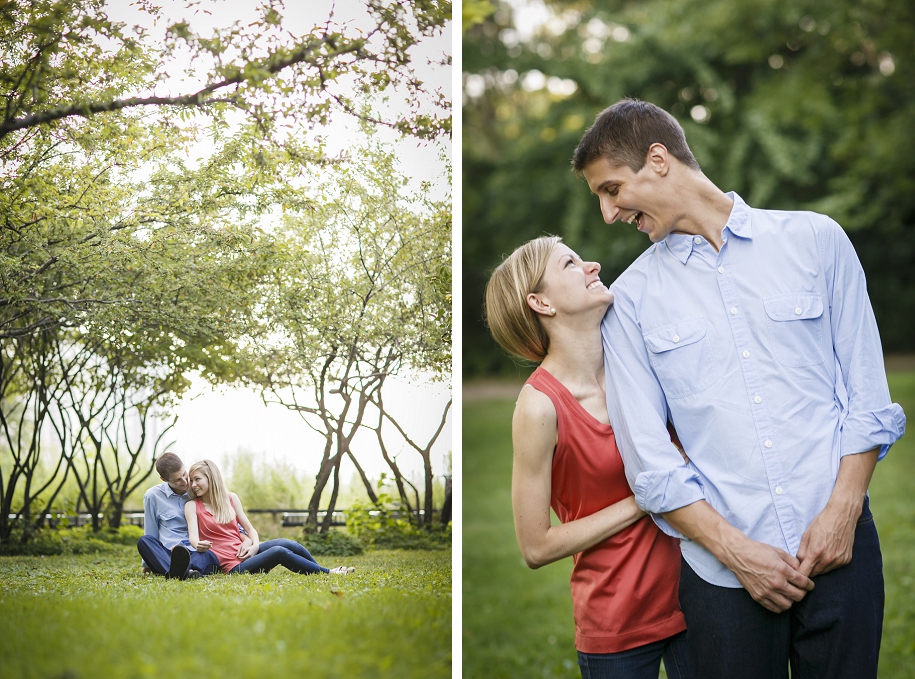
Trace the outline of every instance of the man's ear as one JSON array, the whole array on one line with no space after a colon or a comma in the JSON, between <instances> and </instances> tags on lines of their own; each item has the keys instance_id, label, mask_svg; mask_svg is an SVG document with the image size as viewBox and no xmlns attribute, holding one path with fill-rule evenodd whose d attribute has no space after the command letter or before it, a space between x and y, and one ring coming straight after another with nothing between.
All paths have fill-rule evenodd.
<instances>
[{"instance_id":1,"label":"man's ear","mask_svg":"<svg viewBox=\"0 0 915 679\"><path fill-rule=\"evenodd\" d=\"M543 297L541 293L529 293L526 299L528 306L534 311L539 314L547 316L554 315L551 312L551 306L548 300Z\"/></svg>"},{"instance_id":2,"label":"man's ear","mask_svg":"<svg viewBox=\"0 0 915 679\"><path fill-rule=\"evenodd\" d=\"M660 176L666 176L670 169L670 156L666 147L660 143L654 143L649 148L645 163Z\"/></svg>"}]
</instances>

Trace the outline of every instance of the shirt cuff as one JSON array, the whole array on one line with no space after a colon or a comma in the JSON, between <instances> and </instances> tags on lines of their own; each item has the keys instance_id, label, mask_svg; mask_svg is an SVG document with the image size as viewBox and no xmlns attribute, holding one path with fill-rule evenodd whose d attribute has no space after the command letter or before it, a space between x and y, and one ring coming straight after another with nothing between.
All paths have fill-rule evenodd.
<instances>
[{"instance_id":1,"label":"shirt cuff","mask_svg":"<svg viewBox=\"0 0 915 679\"><path fill-rule=\"evenodd\" d=\"M903 409L897 404L893 403L880 410L854 413L849 413L842 426L840 456L863 453L880 447L878 460L883 458L887 453L889 449L905 432L906 419Z\"/></svg>"},{"instance_id":2,"label":"shirt cuff","mask_svg":"<svg viewBox=\"0 0 915 679\"><path fill-rule=\"evenodd\" d=\"M675 510L701 500L705 499L701 483L697 474L686 466L664 471L659 470L640 472L636 478L634 492L637 505L645 511L654 514L659 514Z\"/></svg>"}]
</instances>

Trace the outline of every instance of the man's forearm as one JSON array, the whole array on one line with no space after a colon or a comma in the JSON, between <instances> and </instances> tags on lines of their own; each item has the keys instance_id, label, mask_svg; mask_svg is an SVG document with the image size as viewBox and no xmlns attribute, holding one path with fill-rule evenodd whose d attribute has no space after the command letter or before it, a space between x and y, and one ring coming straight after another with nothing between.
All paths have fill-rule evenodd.
<instances>
[{"instance_id":1,"label":"man's forearm","mask_svg":"<svg viewBox=\"0 0 915 679\"><path fill-rule=\"evenodd\" d=\"M740 548L737 546L748 538L728 522L704 499L661 515L672 527L692 541L698 543L714 555L721 563L730 568L729 562L734 551Z\"/></svg>"},{"instance_id":2,"label":"man's forearm","mask_svg":"<svg viewBox=\"0 0 915 679\"><path fill-rule=\"evenodd\" d=\"M828 503L853 514L856 521L860 514L867 489L877 462L880 448L878 447L863 453L846 455L842 457L836 482Z\"/></svg>"}]
</instances>

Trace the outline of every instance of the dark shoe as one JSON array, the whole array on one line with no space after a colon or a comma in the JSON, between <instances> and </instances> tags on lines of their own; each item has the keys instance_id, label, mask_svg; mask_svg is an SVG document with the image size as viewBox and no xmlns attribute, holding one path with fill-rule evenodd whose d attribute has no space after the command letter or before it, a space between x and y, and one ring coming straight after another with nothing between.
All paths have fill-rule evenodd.
<instances>
[{"instance_id":1,"label":"dark shoe","mask_svg":"<svg viewBox=\"0 0 915 679\"><path fill-rule=\"evenodd\" d=\"M181 545L178 545L171 550L171 561L169 571L167 577L172 578L184 579L189 567L191 556L189 550Z\"/></svg>"},{"instance_id":2,"label":"dark shoe","mask_svg":"<svg viewBox=\"0 0 915 679\"><path fill-rule=\"evenodd\" d=\"M187 572L185 579L199 579L204 577L202 573L198 570L192 569Z\"/></svg>"}]
</instances>

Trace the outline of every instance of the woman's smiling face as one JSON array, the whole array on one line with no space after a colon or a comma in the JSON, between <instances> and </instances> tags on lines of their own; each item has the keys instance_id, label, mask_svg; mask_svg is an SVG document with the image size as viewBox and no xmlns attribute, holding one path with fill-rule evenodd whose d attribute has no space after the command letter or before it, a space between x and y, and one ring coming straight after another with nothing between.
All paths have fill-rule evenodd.
<instances>
[{"instance_id":1,"label":"woman's smiling face","mask_svg":"<svg viewBox=\"0 0 915 679\"><path fill-rule=\"evenodd\" d=\"M541 294L560 313L572 313L594 309L600 309L602 313L613 302L613 295L600 279L599 274L601 266L596 262L585 262L573 251L563 243L558 243L554 248L544 273Z\"/></svg>"},{"instance_id":2,"label":"woman's smiling face","mask_svg":"<svg viewBox=\"0 0 915 679\"><path fill-rule=\"evenodd\" d=\"M202 497L208 494L209 486L207 477L199 470L195 470L190 477L190 487L196 497Z\"/></svg>"}]
</instances>

